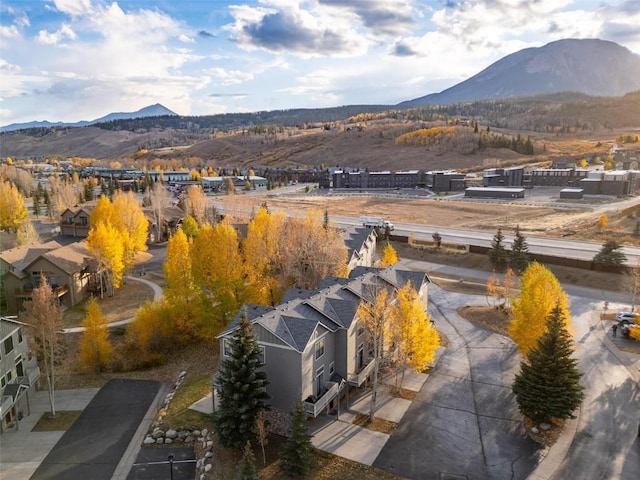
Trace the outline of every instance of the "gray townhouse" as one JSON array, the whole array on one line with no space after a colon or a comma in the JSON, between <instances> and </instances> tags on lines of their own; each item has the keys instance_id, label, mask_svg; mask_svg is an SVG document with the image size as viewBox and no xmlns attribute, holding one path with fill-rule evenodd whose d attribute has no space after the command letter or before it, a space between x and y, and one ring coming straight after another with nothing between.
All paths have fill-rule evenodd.
<instances>
[{"instance_id":1,"label":"gray townhouse","mask_svg":"<svg viewBox=\"0 0 640 480\"><path fill-rule=\"evenodd\" d=\"M30 353L25 331L26 325L12 317L0 317L0 433L9 428L16 427L23 416L29 414L29 391L35 391L40 375L36 360Z\"/></svg>"},{"instance_id":2,"label":"gray townhouse","mask_svg":"<svg viewBox=\"0 0 640 480\"><path fill-rule=\"evenodd\" d=\"M347 278L327 277L316 291L289 289L278 306L272 307L246 305L244 309L253 325L254 332L263 355L263 364L269 383L267 389L272 407L277 410L291 411L299 400L309 416L317 417L323 410L334 408L341 395L347 392L347 386L361 387L371 375L375 364L371 354L365 330L357 314L358 307L363 300L371 302L381 287L395 292L408 282L418 291L426 307L429 278L424 272L401 270L394 266L384 268L356 267ZM227 330L218 335L221 363L229 353L230 337L238 326L240 313ZM213 376L213 393L214 409L217 408L217 382Z\"/></svg>"}]
</instances>

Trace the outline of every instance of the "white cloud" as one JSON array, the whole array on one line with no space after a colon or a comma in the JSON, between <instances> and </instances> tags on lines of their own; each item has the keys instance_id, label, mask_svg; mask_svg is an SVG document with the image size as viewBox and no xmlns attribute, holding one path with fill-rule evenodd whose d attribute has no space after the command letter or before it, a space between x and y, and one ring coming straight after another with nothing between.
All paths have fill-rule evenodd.
<instances>
[{"instance_id":1,"label":"white cloud","mask_svg":"<svg viewBox=\"0 0 640 480\"><path fill-rule=\"evenodd\" d=\"M195 40L187 35L183 34L180 34L178 37L179 40L184 43L195 43Z\"/></svg>"},{"instance_id":2,"label":"white cloud","mask_svg":"<svg viewBox=\"0 0 640 480\"><path fill-rule=\"evenodd\" d=\"M254 78L254 76L252 73L239 71L235 70L228 70L218 67L207 69L202 73L211 75L220 79L222 85L231 85L245 82Z\"/></svg>"},{"instance_id":3,"label":"white cloud","mask_svg":"<svg viewBox=\"0 0 640 480\"><path fill-rule=\"evenodd\" d=\"M23 69L18 65L8 63L6 60L0 58L0 71L7 73L18 73Z\"/></svg>"},{"instance_id":4,"label":"white cloud","mask_svg":"<svg viewBox=\"0 0 640 480\"><path fill-rule=\"evenodd\" d=\"M7 25L0 25L0 38L13 39L17 39L21 38L20 31L16 25L5 26Z\"/></svg>"},{"instance_id":5,"label":"white cloud","mask_svg":"<svg viewBox=\"0 0 640 480\"><path fill-rule=\"evenodd\" d=\"M93 12L93 8L91 0L48 0L53 3L53 7L58 11L69 15L73 17L89 15Z\"/></svg>"},{"instance_id":6,"label":"white cloud","mask_svg":"<svg viewBox=\"0 0 640 480\"><path fill-rule=\"evenodd\" d=\"M43 44L50 45L56 45L61 41L66 38L74 41L77 37L75 33L68 24L63 24L59 30L55 32L50 33L45 30L40 30L37 39L38 42Z\"/></svg>"}]
</instances>

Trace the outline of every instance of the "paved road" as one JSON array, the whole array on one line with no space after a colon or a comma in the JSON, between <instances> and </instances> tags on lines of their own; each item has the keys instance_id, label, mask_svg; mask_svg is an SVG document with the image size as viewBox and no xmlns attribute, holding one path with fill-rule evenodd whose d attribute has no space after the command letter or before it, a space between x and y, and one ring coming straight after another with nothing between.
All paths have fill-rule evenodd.
<instances>
[{"instance_id":1,"label":"paved road","mask_svg":"<svg viewBox=\"0 0 640 480\"><path fill-rule=\"evenodd\" d=\"M586 387L586 398L583 403L578 421L578 431L565 459L553 477L557 480L570 478L636 480L640 475L640 439L639 434L640 410L640 390L638 386L640 375L637 364L627 365L629 356L618 350L617 346L626 341L617 338L615 344L607 336L610 323L600 321L598 312L594 311L598 304L586 302L584 298L571 297L573 322L576 330L577 348L580 369L584 374L582 382Z\"/></svg>"},{"instance_id":2,"label":"paved road","mask_svg":"<svg viewBox=\"0 0 640 480\"><path fill-rule=\"evenodd\" d=\"M77 480L81 479L102 480L110 480L129 445L143 418L160 390L161 384L155 381L135 380L110 380L97 394L74 423L65 433L46 457L32 476L30 480Z\"/></svg>"},{"instance_id":3,"label":"paved road","mask_svg":"<svg viewBox=\"0 0 640 480\"><path fill-rule=\"evenodd\" d=\"M455 313L458 307L470 304L470 298L484 303L484 298L447 292L432 284L429 295L430 313L439 329L444 332L450 342L449 346L398 427L373 465L410 479L463 478L468 480L503 479L525 479L537 466L539 446L523 435L521 420L511 389L512 378L519 366L519 357L512 342L504 337L470 323Z\"/></svg>"},{"instance_id":4,"label":"paved road","mask_svg":"<svg viewBox=\"0 0 640 480\"><path fill-rule=\"evenodd\" d=\"M433 285L430 289L430 312L451 343L414 403L376 461L376 466L409 478L422 479L440 478L444 475L459 475L464 479L526 478L536 463L536 447L522 437L519 427L519 416L509 389L514 373L518 371L519 357L508 339L466 322L455 313L456 307L469 304L470 296L443 291ZM610 323L599 319L603 299L609 300L613 309L624 309L628 294L566 286L570 296L577 353L587 397L580 411L575 439L567 428L567 453L554 456L554 461L544 461L528 478L561 480L572 478L636 480L640 471L640 440L637 436L640 418L640 357L619 350L627 340L608 338ZM402 261L410 268L425 269L433 276L444 273L486 281L489 273L412 261ZM475 297L478 303L484 303L484 297Z\"/></svg>"},{"instance_id":5,"label":"paved road","mask_svg":"<svg viewBox=\"0 0 640 480\"><path fill-rule=\"evenodd\" d=\"M182 480L193 480L196 476L196 465L194 447L166 447L160 448L146 447L140 449L137 458L128 475L126 480L156 480L161 479ZM172 461L168 461L169 455L173 456Z\"/></svg>"}]
</instances>

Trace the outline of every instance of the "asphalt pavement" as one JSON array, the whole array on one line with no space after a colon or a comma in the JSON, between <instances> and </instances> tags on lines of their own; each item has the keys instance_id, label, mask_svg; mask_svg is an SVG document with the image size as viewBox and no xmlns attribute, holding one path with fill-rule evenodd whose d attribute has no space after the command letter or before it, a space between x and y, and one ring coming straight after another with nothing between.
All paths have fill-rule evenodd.
<instances>
[{"instance_id":1,"label":"asphalt pavement","mask_svg":"<svg viewBox=\"0 0 640 480\"><path fill-rule=\"evenodd\" d=\"M64 434L45 458L32 476L30 480L78 480L82 479L101 480L111 480L114 473L145 415L149 409L161 388L161 383L156 381L115 379L109 381L94 397L71 427Z\"/></svg>"}]
</instances>

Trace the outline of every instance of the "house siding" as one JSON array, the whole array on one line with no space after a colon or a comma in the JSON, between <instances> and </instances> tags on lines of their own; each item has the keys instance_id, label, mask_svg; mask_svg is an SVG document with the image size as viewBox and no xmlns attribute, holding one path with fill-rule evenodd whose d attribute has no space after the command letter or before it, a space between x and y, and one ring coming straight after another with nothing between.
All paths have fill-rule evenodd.
<instances>
[{"instance_id":1,"label":"house siding","mask_svg":"<svg viewBox=\"0 0 640 480\"><path fill-rule=\"evenodd\" d=\"M268 345L262 345L265 349L265 356L266 362L264 367L269 383L267 387L267 391L271 397L269 402L273 408L286 411L293 410L297 397L295 392L299 392L300 388L301 368L301 354L295 350L276 347Z\"/></svg>"}]
</instances>

